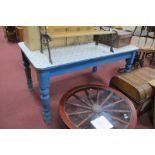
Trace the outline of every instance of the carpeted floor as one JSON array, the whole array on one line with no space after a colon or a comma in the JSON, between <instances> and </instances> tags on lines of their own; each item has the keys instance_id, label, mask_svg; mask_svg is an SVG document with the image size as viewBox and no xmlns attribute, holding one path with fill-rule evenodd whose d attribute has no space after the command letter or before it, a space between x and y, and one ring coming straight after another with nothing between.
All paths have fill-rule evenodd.
<instances>
[{"instance_id":1,"label":"carpeted floor","mask_svg":"<svg viewBox=\"0 0 155 155\"><path fill-rule=\"evenodd\" d=\"M37 77L35 72L32 67L32 75L34 88L34 92L29 92L27 86L22 61L20 50L17 44L8 42L4 37L3 29L0 26L0 129L11 128L21 128L19 129L28 128L47 128L51 129L52 128L56 129L65 128L61 121L59 117L58 109L59 101L62 95L68 90L73 87L81 84L92 83L100 83L108 85L110 79L113 75L117 74L117 69L125 64L123 60L119 62L100 66L97 73L92 73L90 69L85 70L56 77L52 79L51 84L51 89L50 93L52 100L51 99L52 122L51 124L45 124L42 118L42 107L40 103L38 86ZM150 113L147 112L138 118L137 128L153 128L150 119Z\"/></svg>"}]
</instances>

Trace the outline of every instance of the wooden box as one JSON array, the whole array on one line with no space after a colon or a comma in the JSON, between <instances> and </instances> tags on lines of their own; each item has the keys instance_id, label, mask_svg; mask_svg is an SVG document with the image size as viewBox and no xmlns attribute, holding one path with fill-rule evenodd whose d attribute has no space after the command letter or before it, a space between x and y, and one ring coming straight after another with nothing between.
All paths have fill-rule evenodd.
<instances>
[{"instance_id":1,"label":"wooden box","mask_svg":"<svg viewBox=\"0 0 155 155\"><path fill-rule=\"evenodd\" d=\"M24 32L23 36L23 40L26 45L31 51L40 50L41 47L40 42L40 34L39 27L37 26L25 26L23 32ZM68 46L73 45L86 43L93 42L93 36L83 36L81 37L74 37L56 38L52 38L52 41L50 43L50 47L52 48ZM50 29L48 29L48 33L57 32L75 31L85 30L94 29L94 27L90 26L50 26Z\"/></svg>"},{"instance_id":2,"label":"wooden box","mask_svg":"<svg viewBox=\"0 0 155 155\"><path fill-rule=\"evenodd\" d=\"M67 38L67 46L81 44L92 42L93 42L93 36L82 36L78 37L71 37ZM78 31L76 32L83 30L88 30L93 28L88 26L86 27L84 27L80 26L82 27L78 26L80 27L75 28L77 27L73 28L68 28L67 31Z\"/></svg>"},{"instance_id":3,"label":"wooden box","mask_svg":"<svg viewBox=\"0 0 155 155\"><path fill-rule=\"evenodd\" d=\"M23 41L23 27L21 26L17 26L16 28L17 38L18 36L18 41Z\"/></svg>"},{"instance_id":4,"label":"wooden box","mask_svg":"<svg viewBox=\"0 0 155 155\"><path fill-rule=\"evenodd\" d=\"M52 42L50 43L50 47L54 47L53 48L57 47L61 47L80 44L86 43L93 42L93 36L83 36L81 37L70 37L60 38L56 38L52 39ZM83 30L87 30L95 28L91 26L50 26L50 30L49 28L48 32L62 32L77 31L77 32Z\"/></svg>"},{"instance_id":5,"label":"wooden box","mask_svg":"<svg viewBox=\"0 0 155 155\"><path fill-rule=\"evenodd\" d=\"M135 102L137 107L142 111L146 105L147 104L151 102L153 97L153 88L149 85L148 81L155 79L155 69L153 69L148 67L144 67L133 71L129 73L124 73L120 75L112 77L112 78L110 81L110 85L116 88L125 94Z\"/></svg>"},{"instance_id":6,"label":"wooden box","mask_svg":"<svg viewBox=\"0 0 155 155\"><path fill-rule=\"evenodd\" d=\"M25 44L31 51L40 50L40 38L39 27L37 26L25 26L23 30L23 39Z\"/></svg>"},{"instance_id":7,"label":"wooden box","mask_svg":"<svg viewBox=\"0 0 155 155\"><path fill-rule=\"evenodd\" d=\"M98 39L98 36L95 36L94 39L96 41L98 40L99 43L101 43L111 46L115 48L119 48L127 45L130 44L132 36L132 33L130 32L125 31L121 30L117 30L118 35L117 33L116 35L114 34L104 35L99 37Z\"/></svg>"},{"instance_id":8,"label":"wooden box","mask_svg":"<svg viewBox=\"0 0 155 155\"><path fill-rule=\"evenodd\" d=\"M54 47L53 48L57 47L61 47L66 46L67 42L67 39L65 38L57 38L53 39L52 37L52 41L50 43L50 47ZM66 28L62 27L64 28L59 28L58 26L58 28L55 26L49 30L48 31L49 33L54 32L66 32Z\"/></svg>"}]
</instances>

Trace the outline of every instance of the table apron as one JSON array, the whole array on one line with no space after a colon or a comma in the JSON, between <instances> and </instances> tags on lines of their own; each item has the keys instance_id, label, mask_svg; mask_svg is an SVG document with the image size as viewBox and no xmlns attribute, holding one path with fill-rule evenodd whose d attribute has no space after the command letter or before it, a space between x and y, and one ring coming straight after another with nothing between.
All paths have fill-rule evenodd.
<instances>
[{"instance_id":1,"label":"table apron","mask_svg":"<svg viewBox=\"0 0 155 155\"><path fill-rule=\"evenodd\" d=\"M92 67L103 64L108 64L114 62L116 62L123 59L131 59L132 63L133 62L135 55L137 51L131 51L131 52L115 54L113 55L102 57L94 59L81 61L82 62L77 62L69 64L66 64L61 66L57 66L52 68L48 68L45 70L42 71L48 72L50 77L55 76L56 76L68 73L82 70L87 68Z\"/></svg>"}]
</instances>

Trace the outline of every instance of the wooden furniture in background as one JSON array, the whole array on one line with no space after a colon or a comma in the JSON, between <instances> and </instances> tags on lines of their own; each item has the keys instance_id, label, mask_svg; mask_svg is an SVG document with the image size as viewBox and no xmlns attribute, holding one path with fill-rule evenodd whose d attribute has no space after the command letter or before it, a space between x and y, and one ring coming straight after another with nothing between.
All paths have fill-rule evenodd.
<instances>
[{"instance_id":1,"label":"wooden furniture in background","mask_svg":"<svg viewBox=\"0 0 155 155\"><path fill-rule=\"evenodd\" d=\"M24 26L23 29L23 39L24 43L32 52L38 50L40 50L40 38L39 27L37 26Z\"/></svg>"},{"instance_id":2,"label":"wooden furniture in background","mask_svg":"<svg viewBox=\"0 0 155 155\"><path fill-rule=\"evenodd\" d=\"M112 26L112 28L116 29L123 30L124 26Z\"/></svg>"},{"instance_id":3,"label":"wooden furniture in background","mask_svg":"<svg viewBox=\"0 0 155 155\"><path fill-rule=\"evenodd\" d=\"M21 26L6 26L2 27L4 28L5 39L6 37L8 41L14 42L18 42L23 41L23 27Z\"/></svg>"},{"instance_id":4,"label":"wooden furniture in background","mask_svg":"<svg viewBox=\"0 0 155 155\"><path fill-rule=\"evenodd\" d=\"M94 38L94 39L96 42L98 38L98 42L101 43L111 46L115 48L118 48L129 45L131 41L132 35L132 33L127 31L114 29L112 30L116 32L115 34L111 34L100 36L100 37L99 39L96 35Z\"/></svg>"},{"instance_id":5,"label":"wooden furniture in background","mask_svg":"<svg viewBox=\"0 0 155 155\"><path fill-rule=\"evenodd\" d=\"M151 57L150 64L152 64L155 54L155 27L153 26L139 26L141 27L136 26L134 31L133 32L133 42L137 47L138 45L139 51L135 62L135 66L138 67L138 66L143 67L144 61L147 55L150 54L151 54Z\"/></svg>"},{"instance_id":6,"label":"wooden furniture in background","mask_svg":"<svg viewBox=\"0 0 155 155\"><path fill-rule=\"evenodd\" d=\"M153 125L155 128L155 79L150 81L149 80L149 84L153 87Z\"/></svg>"},{"instance_id":7,"label":"wooden furniture in background","mask_svg":"<svg viewBox=\"0 0 155 155\"><path fill-rule=\"evenodd\" d=\"M153 69L148 67L144 67L135 70L129 73L124 73L117 76L112 77L112 78L110 81L110 85L114 87L122 92L130 98L135 102L135 105L137 109L137 112L140 113L143 111L148 104L152 103L153 95L153 89L149 84L148 82L151 80L155 79L155 69Z\"/></svg>"},{"instance_id":8,"label":"wooden furniture in background","mask_svg":"<svg viewBox=\"0 0 155 155\"><path fill-rule=\"evenodd\" d=\"M9 41L14 42L18 42L16 31L16 27L14 26L4 26L4 30L5 38Z\"/></svg>"},{"instance_id":9,"label":"wooden furniture in background","mask_svg":"<svg viewBox=\"0 0 155 155\"><path fill-rule=\"evenodd\" d=\"M20 42L24 41L23 40L23 26L16 26L16 30L17 40Z\"/></svg>"},{"instance_id":10,"label":"wooden furniture in background","mask_svg":"<svg viewBox=\"0 0 155 155\"><path fill-rule=\"evenodd\" d=\"M56 26L44 26L40 27L36 26L25 26L24 29L24 42L28 48L32 51L41 50L41 44L40 39L41 41L40 35L41 37L40 32L41 32L46 34L47 32L48 36L53 40L49 42L49 46L50 48L63 47L71 45L81 44L84 43L93 42L93 38L92 36L88 36L88 32L87 35L87 36L81 34L78 36L76 35L80 32L84 30L86 34L86 31L94 29L94 26ZM43 42L45 41L47 40L43 40ZM47 48L46 45L45 48Z\"/></svg>"}]
</instances>

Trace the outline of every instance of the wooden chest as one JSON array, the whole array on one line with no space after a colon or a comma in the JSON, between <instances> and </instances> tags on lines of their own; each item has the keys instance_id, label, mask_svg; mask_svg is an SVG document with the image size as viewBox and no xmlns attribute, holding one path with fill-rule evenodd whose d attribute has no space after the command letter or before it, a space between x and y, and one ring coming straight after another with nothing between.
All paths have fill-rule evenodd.
<instances>
[{"instance_id":1,"label":"wooden chest","mask_svg":"<svg viewBox=\"0 0 155 155\"><path fill-rule=\"evenodd\" d=\"M40 50L41 47L40 42L40 34L39 27L37 26L24 26L23 29L23 40L26 46L32 51ZM68 37L56 38L52 38L52 41L49 43L51 48L61 47L73 45L87 43L93 42L93 36L82 36L78 37ZM60 32L77 31L86 30L90 30L96 28L93 26L49 26L48 33L56 32ZM45 26L41 27L44 28Z\"/></svg>"},{"instance_id":2,"label":"wooden chest","mask_svg":"<svg viewBox=\"0 0 155 155\"><path fill-rule=\"evenodd\" d=\"M124 73L120 75L112 77L112 78L110 81L110 85L116 88L125 94L130 98L136 103L136 107L139 108L140 111L142 111L146 105L152 101L153 95L153 89L148 83L148 81L155 79L155 69L153 69L148 67L144 67L133 71L129 73Z\"/></svg>"},{"instance_id":3,"label":"wooden chest","mask_svg":"<svg viewBox=\"0 0 155 155\"><path fill-rule=\"evenodd\" d=\"M96 41L98 40L99 43L101 43L111 46L115 48L119 48L127 45L130 44L132 36L132 33L130 32L125 31L121 30L117 30L117 34L113 34L101 36L98 38L98 36L95 36L94 39Z\"/></svg>"}]
</instances>

